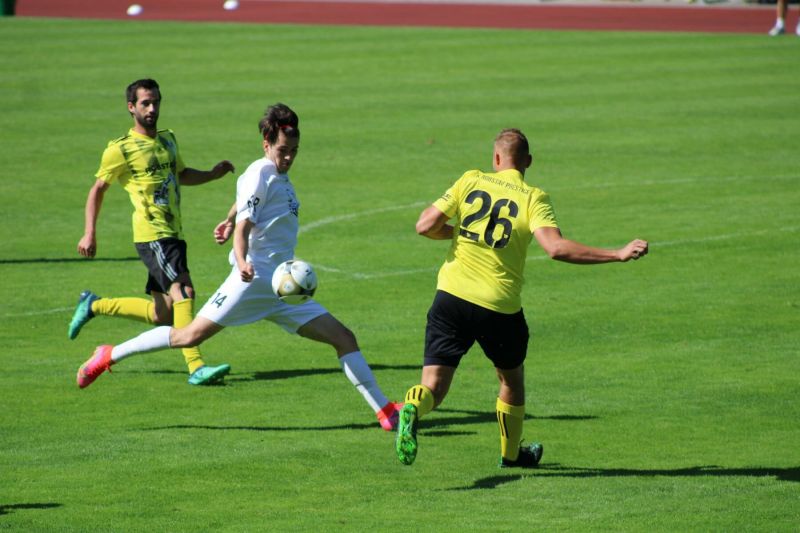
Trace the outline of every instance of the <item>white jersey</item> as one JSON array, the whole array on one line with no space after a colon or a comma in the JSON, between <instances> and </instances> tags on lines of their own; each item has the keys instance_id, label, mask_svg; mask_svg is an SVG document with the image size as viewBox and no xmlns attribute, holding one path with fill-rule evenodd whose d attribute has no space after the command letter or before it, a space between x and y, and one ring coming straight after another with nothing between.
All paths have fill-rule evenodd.
<instances>
[{"instance_id":1,"label":"white jersey","mask_svg":"<svg viewBox=\"0 0 800 533\"><path fill-rule=\"evenodd\" d=\"M270 272L279 264L287 260L293 259L299 227L298 217L300 204L287 174L280 174L272 161L265 157L252 163L238 179L236 201L237 211L236 224L248 218L254 225L250 233L247 261L253 264L269 264ZM235 257L231 251L231 264L235 266Z\"/></svg>"},{"instance_id":2,"label":"white jersey","mask_svg":"<svg viewBox=\"0 0 800 533\"><path fill-rule=\"evenodd\" d=\"M298 217L299 205L294 189L287 174L279 174L274 163L265 157L252 163L237 180L237 224L248 218L254 225L250 233L247 261L254 265L254 279L250 282L243 282L232 251L230 255L232 270L228 277L197 314L223 326L237 326L264 319L274 322L293 334L305 324L319 316L327 313L326 309L312 299L298 305L290 305L280 300L273 291L271 283L272 275L277 265L294 257L299 225Z\"/></svg>"}]
</instances>

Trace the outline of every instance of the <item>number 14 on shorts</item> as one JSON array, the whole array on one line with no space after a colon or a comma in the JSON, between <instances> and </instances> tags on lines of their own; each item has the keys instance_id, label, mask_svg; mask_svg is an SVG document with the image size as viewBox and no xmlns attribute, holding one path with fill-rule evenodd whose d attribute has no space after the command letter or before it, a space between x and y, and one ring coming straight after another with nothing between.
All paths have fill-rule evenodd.
<instances>
[{"instance_id":1,"label":"number 14 on shorts","mask_svg":"<svg viewBox=\"0 0 800 533\"><path fill-rule=\"evenodd\" d=\"M209 303L217 306L217 308L220 308L224 302L227 297L227 295L225 295L219 292L217 292L210 298Z\"/></svg>"}]
</instances>

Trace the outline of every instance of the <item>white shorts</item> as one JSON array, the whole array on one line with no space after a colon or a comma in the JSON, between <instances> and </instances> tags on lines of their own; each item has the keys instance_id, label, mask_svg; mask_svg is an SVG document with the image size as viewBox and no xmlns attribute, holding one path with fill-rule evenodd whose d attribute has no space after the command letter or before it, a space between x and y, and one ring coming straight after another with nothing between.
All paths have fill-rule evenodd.
<instances>
[{"instance_id":1,"label":"white shorts","mask_svg":"<svg viewBox=\"0 0 800 533\"><path fill-rule=\"evenodd\" d=\"M238 268L234 266L230 275L197 314L224 327L243 325L264 319L274 322L290 333L296 333L301 326L320 316L329 313L326 309L314 300L309 300L301 304L293 305L283 302L274 294L271 284L272 270L267 269L269 276L259 276L259 269L257 265L254 279L250 283L242 282Z\"/></svg>"}]
</instances>

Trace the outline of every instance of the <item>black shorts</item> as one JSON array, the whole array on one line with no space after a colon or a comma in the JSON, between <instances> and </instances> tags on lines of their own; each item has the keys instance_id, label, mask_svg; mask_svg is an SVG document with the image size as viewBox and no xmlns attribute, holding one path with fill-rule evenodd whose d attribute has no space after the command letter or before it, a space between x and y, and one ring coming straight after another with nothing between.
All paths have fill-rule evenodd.
<instances>
[{"instance_id":1,"label":"black shorts","mask_svg":"<svg viewBox=\"0 0 800 533\"><path fill-rule=\"evenodd\" d=\"M183 274L188 274L187 257L187 246L185 241L174 238L167 238L143 243L134 243L137 251L148 270L148 278L145 291L148 295L153 291L168 294L171 285Z\"/></svg>"},{"instance_id":2,"label":"black shorts","mask_svg":"<svg viewBox=\"0 0 800 533\"><path fill-rule=\"evenodd\" d=\"M505 314L490 310L459 298L443 291L437 291L432 305L427 316L424 364L457 367L462 357L472 346L476 340L488 358L500 369L512 369L518 367L526 358L529 330L522 310L514 314Z\"/></svg>"}]
</instances>

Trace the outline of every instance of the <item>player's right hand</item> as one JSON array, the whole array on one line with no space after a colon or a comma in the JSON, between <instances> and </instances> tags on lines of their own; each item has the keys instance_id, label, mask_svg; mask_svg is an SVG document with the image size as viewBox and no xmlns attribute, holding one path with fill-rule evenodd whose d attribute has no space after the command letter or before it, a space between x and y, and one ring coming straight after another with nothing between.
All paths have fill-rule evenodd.
<instances>
[{"instance_id":1,"label":"player's right hand","mask_svg":"<svg viewBox=\"0 0 800 533\"><path fill-rule=\"evenodd\" d=\"M251 282L254 278L254 266L250 263L245 263L243 267L244 268L240 268L240 273L242 281L247 283Z\"/></svg>"},{"instance_id":2,"label":"player's right hand","mask_svg":"<svg viewBox=\"0 0 800 533\"><path fill-rule=\"evenodd\" d=\"M93 258L96 253L96 241L93 235L84 235L79 242L77 247L79 255L89 258Z\"/></svg>"}]
</instances>

